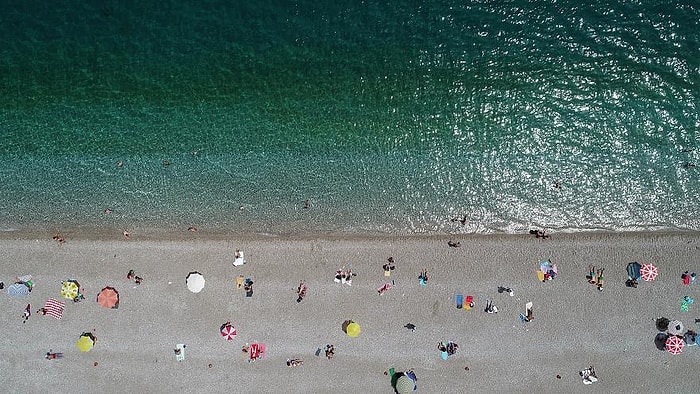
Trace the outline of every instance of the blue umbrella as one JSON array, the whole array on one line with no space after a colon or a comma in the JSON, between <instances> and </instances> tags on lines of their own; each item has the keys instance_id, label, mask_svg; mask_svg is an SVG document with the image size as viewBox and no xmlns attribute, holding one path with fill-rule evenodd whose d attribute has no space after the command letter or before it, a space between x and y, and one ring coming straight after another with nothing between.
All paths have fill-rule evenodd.
<instances>
[{"instance_id":1,"label":"blue umbrella","mask_svg":"<svg viewBox=\"0 0 700 394\"><path fill-rule=\"evenodd\" d=\"M628 264L627 269L628 277L631 279L641 280L641 264L637 262L633 262Z\"/></svg>"},{"instance_id":2,"label":"blue umbrella","mask_svg":"<svg viewBox=\"0 0 700 394\"><path fill-rule=\"evenodd\" d=\"M8 287L7 294L13 297L20 298L26 297L30 292L29 288L26 284L22 282L18 282Z\"/></svg>"}]
</instances>

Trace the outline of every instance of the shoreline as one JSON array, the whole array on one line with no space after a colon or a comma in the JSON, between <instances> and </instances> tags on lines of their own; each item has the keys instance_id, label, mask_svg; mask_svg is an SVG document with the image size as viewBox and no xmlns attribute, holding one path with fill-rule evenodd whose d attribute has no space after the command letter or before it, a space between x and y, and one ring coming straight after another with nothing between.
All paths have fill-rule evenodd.
<instances>
[{"instance_id":1,"label":"shoreline","mask_svg":"<svg viewBox=\"0 0 700 394\"><path fill-rule=\"evenodd\" d=\"M188 227L176 228L156 228L152 227L131 229L107 228L92 228L69 226L64 226L55 230L37 227L17 228L7 228L0 230L0 240L34 240L49 239L59 232L67 241L75 240L109 241L123 239L123 231L130 231L129 241L209 241L242 240L246 241L287 240L307 241L316 240L352 240L357 241L396 240L445 240L506 239L531 238L537 241L546 242L551 239L581 239L590 238L595 239L629 237L700 236L700 231L693 230L673 229L642 231L615 231L597 230L569 232L546 232L551 237L547 239L537 239L530 233L457 233L453 234L431 233L402 234L357 232L307 232L296 234L291 233L281 234L242 232L231 230L197 228L197 231L189 231Z\"/></svg>"}]
</instances>

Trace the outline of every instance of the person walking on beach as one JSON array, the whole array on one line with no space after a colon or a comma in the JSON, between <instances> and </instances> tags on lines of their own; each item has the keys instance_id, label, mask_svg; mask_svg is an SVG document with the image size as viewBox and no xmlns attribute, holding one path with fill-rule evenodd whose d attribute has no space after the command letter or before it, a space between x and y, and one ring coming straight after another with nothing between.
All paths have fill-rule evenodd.
<instances>
[{"instance_id":1,"label":"person walking on beach","mask_svg":"<svg viewBox=\"0 0 700 394\"><path fill-rule=\"evenodd\" d=\"M296 301L297 303L301 303L305 297L306 296L308 287L304 281L302 280L296 290L296 292L298 295L298 297Z\"/></svg>"},{"instance_id":2,"label":"person walking on beach","mask_svg":"<svg viewBox=\"0 0 700 394\"><path fill-rule=\"evenodd\" d=\"M335 349L333 344L327 344L325 348L325 354L328 360L330 360L333 358Z\"/></svg>"},{"instance_id":3,"label":"person walking on beach","mask_svg":"<svg viewBox=\"0 0 700 394\"><path fill-rule=\"evenodd\" d=\"M498 308L493 305L490 299L487 299L486 302L486 306L484 311L491 314L493 313L497 313L498 312Z\"/></svg>"},{"instance_id":4,"label":"person walking on beach","mask_svg":"<svg viewBox=\"0 0 700 394\"><path fill-rule=\"evenodd\" d=\"M393 256L390 256L387 260L387 263L383 264L384 276L388 276L387 277L391 275L391 271L395 270L396 266L395 268L394 260Z\"/></svg>"},{"instance_id":5,"label":"person walking on beach","mask_svg":"<svg viewBox=\"0 0 700 394\"><path fill-rule=\"evenodd\" d=\"M29 318L31 315L31 307L28 303L24 311L23 316L24 318L23 323L27 323L26 322Z\"/></svg>"}]
</instances>

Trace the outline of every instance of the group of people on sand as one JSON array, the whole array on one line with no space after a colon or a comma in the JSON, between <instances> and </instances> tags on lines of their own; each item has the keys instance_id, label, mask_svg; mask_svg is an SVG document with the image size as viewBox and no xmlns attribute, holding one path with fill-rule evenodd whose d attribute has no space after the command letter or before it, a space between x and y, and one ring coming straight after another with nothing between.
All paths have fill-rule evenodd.
<instances>
[{"instance_id":1,"label":"group of people on sand","mask_svg":"<svg viewBox=\"0 0 700 394\"><path fill-rule=\"evenodd\" d=\"M135 283L139 285L142 283L143 279L143 278L138 276L133 269L131 270L129 270L126 277L129 280L134 280Z\"/></svg>"},{"instance_id":2,"label":"group of people on sand","mask_svg":"<svg viewBox=\"0 0 700 394\"><path fill-rule=\"evenodd\" d=\"M595 265L589 265L589 273L587 277L589 283L597 287L599 291L602 291L604 286L605 282L603 274L604 272L604 268L600 268L596 269ZM634 285L630 287L637 287Z\"/></svg>"},{"instance_id":3,"label":"group of people on sand","mask_svg":"<svg viewBox=\"0 0 700 394\"><path fill-rule=\"evenodd\" d=\"M352 277L357 275L351 271L353 270L342 267L341 269L337 270L335 275L334 282L337 283L346 284L349 286L353 285L352 284Z\"/></svg>"}]
</instances>

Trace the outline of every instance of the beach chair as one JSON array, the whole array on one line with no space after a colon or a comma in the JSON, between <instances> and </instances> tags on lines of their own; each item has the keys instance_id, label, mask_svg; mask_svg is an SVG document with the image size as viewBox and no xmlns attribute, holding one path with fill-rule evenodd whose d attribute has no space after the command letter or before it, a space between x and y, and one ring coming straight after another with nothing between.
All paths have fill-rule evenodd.
<instances>
[{"instance_id":1,"label":"beach chair","mask_svg":"<svg viewBox=\"0 0 700 394\"><path fill-rule=\"evenodd\" d=\"M184 344L177 344L175 349L175 353L177 361L181 362L182 361L185 359L185 351L186 345Z\"/></svg>"},{"instance_id":2,"label":"beach chair","mask_svg":"<svg viewBox=\"0 0 700 394\"><path fill-rule=\"evenodd\" d=\"M464 305L464 295L462 294L457 294L456 297L456 305L457 309L463 309Z\"/></svg>"}]
</instances>

